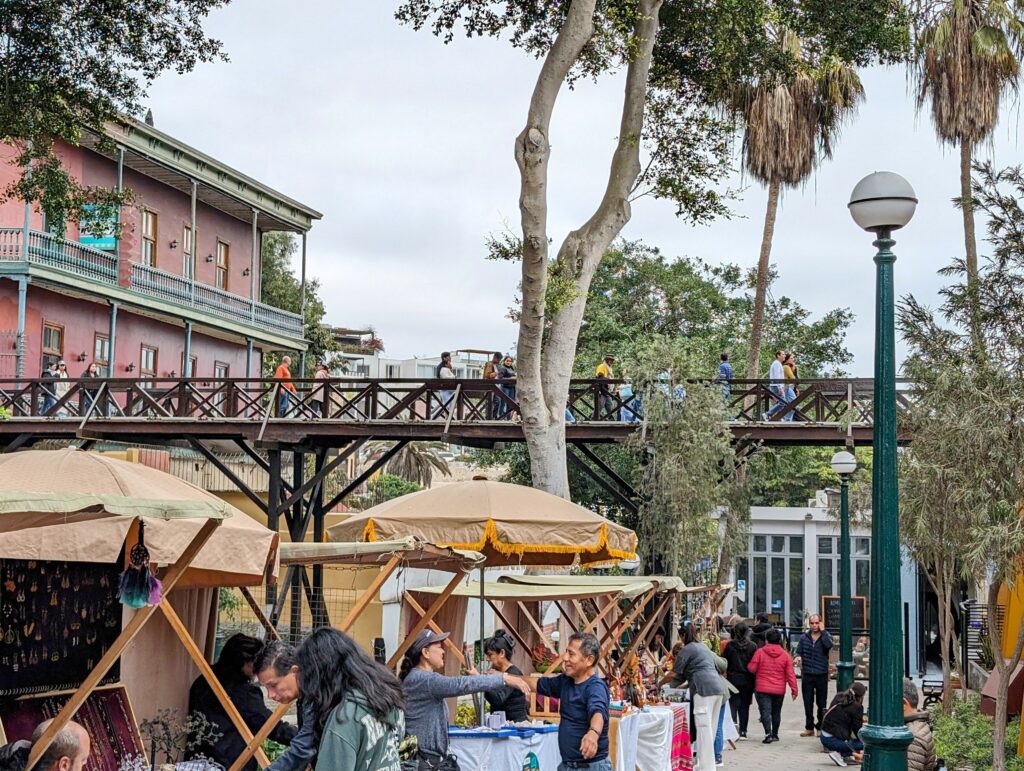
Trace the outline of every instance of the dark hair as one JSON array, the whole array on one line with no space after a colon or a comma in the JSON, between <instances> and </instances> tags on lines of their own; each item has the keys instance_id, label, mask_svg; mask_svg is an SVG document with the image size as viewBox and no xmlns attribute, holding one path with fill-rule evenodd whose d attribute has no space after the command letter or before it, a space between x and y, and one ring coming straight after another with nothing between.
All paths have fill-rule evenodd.
<instances>
[{"instance_id":1,"label":"dark hair","mask_svg":"<svg viewBox=\"0 0 1024 771\"><path fill-rule=\"evenodd\" d=\"M862 682L854 682L850 688L837 694L834 700L835 703L841 706L846 706L862 700L867 688ZM904 680L904 697L906 694L906 683L911 681Z\"/></svg>"},{"instance_id":2,"label":"dark hair","mask_svg":"<svg viewBox=\"0 0 1024 771\"><path fill-rule=\"evenodd\" d=\"M350 637L333 628L321 628L311 633L298 650L299 686L305 700L312 710L314 719L314 731L318 744L326 720L333 709L355 691L360 692L362 702L376 719L393 726L393 710L404 710L404 697L400 683L389 670L373 661Z\"/></svg>"},{"instance_id":3,"label":"dark hair","mask_svg":"<svg viewBox=\"0 0 1024 771\"><path fill-rule=\"evenodd\" d=\"M763 612L761 612L755 615L755 622L759 624L762 623L769 623L769 618L767 614Z\"/></svg>"},{"instance_id":4,"label":"dark hair","mask_svg":"<svg viewBox=\"0 0 1024 771\"><path fill-rule=\"evenodd\" d=\"M249 680L242 670L247 663L254 663L263 651L264 643L258 639L244 634L238 633L227 639L217 662L213 665L213 669L221 683L231 682L235 683Z\"/></svg>"},{"instance_id":5,"label":"dark hair","mask_svg":"<svg viewBox=\"0 0 1024 771\"><path fill-rule=\"evenodd\" d=\"M772 629L767 631L765 637L767 644L781 644L782 636L777 629Z\"/></svg>"},{"instance_id":6,"label":"dark hair","mask_svg":"<svg viewBox=\"0 0 1024 771\"><path fill-rule=\"evenodd\" d=\"M685 645L699 641L696 625L692 622L680 628L680 634L682 641Z\"/></svg>"},{"instance_id":7,"label":"dark hair","mask_svg":"<svg viewBox=\"0 0 1024 771\"><path fill-rule=\"evenodd\" d=\"M418 648L414 646L405 652L400 664L399 679L403 682L412 670L418 665L421 659L424 648Z\"/></svg>"},{"instance_id":8,"label":"dark hair","mask_svg":"<svg viewBox=\"0 0 1024 771\"><path fill-rule=\"evenodd\" d=\"M502 358L502 354L499 352L495 352L492 354L492 358L498 358L499 360Z\"/></svg>"},{"instance_id":9,"label":"dark hair","mask_svg":"<svg viewBox=\"0 0 1024 771\"><path fill-rule=\"evenodd\" d=\"M483 649L484 653L493 653L505 652L506 658L511 659L516 642L504 629L498 629L491 638L485 640Z\"/></svg>"},{"instance_id":10,"label":"dark hair","mask_svg":"<svg viewBox=\"0 0 1024 771\"><path fill-rule=\"evenodd\" d=\"M593 657L595 666L600 657L601 651L601 647L600 643L595 635L589 633L575 632L569 637L568 644L578 640L579 644L580 652L585 656Z\"/></svg>"},{"instance_id":11,"label":"dark hair","mask_svg":"<svg viewBox=\"0 0 1024 771\"><path fill-rule=\"evenodd\" d=\"M293 666L297 666L297 651L295 647L287 643L277 640L267 644L255 661L254 672L259 674L273 667L275 673L279 676L288 675Z\"/></svg>"},{"instance_id":12,"label":"dark hair","mask_svg":"<svg viewBox=\"0 0 1024 771\"><path fill-rule=\"evenodd\" d=\"M451 353L447 351L445 351L441 353L441 359L443 360L451 357Z\"/></svg>"},{"instance_id":13,"label":"dark hair","mask_svg":"<svg viewBox=\"0 0 1024 771\"><path fill-rule=\"evenodd\" d=\"M728 355L728 354L723 352L721 355L721 361L725 362L728 361L729 356Z\"/></svg>"}]
</instances>

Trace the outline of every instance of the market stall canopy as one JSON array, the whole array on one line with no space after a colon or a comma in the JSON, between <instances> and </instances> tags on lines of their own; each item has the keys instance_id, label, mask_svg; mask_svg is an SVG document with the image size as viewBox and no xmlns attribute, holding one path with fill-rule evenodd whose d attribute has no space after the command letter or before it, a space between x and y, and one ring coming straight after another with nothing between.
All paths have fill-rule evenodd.
<instances>
[{"instance_id":1,"label":"market stall canopy","mask_svg":"<svg viewBox=\"0 0 1024 771\"><path fill-rule=\"evenodd\" d=\"M277 572L278 535L207 491L153 468L71 448L51 451L26 451L0 455L0 559L45 560L115 563L136 518L146 523L146 544L154 563L174 564L208 519L224 521L198 554L179 586L257 585Z\"/></svg>"},{"instance_id":2,"label":"market stall canopy","mask_svg":"<svg viewBox=\"0 0 1024 771\"><path fill-rule=\"evenodd\" d=\"M530 487L483 480L474 480L439 486L393 499L354 516L328 530L329 540L373 542L412 536L439 546L483 552L488 567L514 565L561 567L575 564L600 565L636 558L637 537L634 532L569 501Z\"/></svg>"},{"instance_id":3,"label":"market stall canopy","mask_svg":"<svg viewBox=\"0 0 1024 771\"><path fill-rule=\"evenodd\" d=\"M421 541L411 536L403 539L373 542L285 543L281 545L281 565L367 566L382 565L393 555L400 555L404 565L417 568L441 570L452 572L464 572L483 564L484 556L478 552L452 549Z\"/></svg>"},{"instance_id":4,"label":"market stall canopy","mask_svg":"<svg viewBox=\"0 0 1024 771\"><path fill-rule=\"evenodd\" d=\"M653 589L659 589L657 582L632 580L616 584L611 583L541 584L509 582L500 579L484 583L484 595L488 601L534 602L548 600L579 600L592 598L613 596L619 599L631 599L640 596ZM476 581L470 581L458 586L451 594L461 597L480 598L480 584ZM416 588L412 591L439 595L445 589L441 585L423 588ZM554 576L538 576L537 578L557 578Z\"/></svg>"},{"instance_id":5,"label":"market stall canopy","mask_svg":"<svg viewBox=\"0 0 1024 771\"><path fill-rule=\"evenodd\" d=\"M606 587L619 588L635 586L641 587L637 594L656 588L659 592L677 591L685 593L690 591L681 578L673 576L650 576L574 575L505 575L498 578L498 582L551 587Z\"/></svg>"}]
</instances>

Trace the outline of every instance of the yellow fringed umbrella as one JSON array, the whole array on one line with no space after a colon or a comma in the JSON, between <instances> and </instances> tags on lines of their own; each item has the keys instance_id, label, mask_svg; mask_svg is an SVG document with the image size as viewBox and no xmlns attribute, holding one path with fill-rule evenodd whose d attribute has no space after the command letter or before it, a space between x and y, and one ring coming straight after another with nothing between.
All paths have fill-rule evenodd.
<instances>
[{"instance_id":1,"label":"yellow fringed umbrella","mask_svg":"<svg viewBox=\"0 0 1024 771\"><path fill-rule=\"evenodd\" d=\"M328 538L333 541L366 542L413 537L445 547L477 551L485 555L487 567L519 565L553 567L600 565L636 558L637 537L634 532L574 503L534 488L485 480L473 480L443 485L396 498L353 516L328 530Z\"/></svg>"}]
</instances>

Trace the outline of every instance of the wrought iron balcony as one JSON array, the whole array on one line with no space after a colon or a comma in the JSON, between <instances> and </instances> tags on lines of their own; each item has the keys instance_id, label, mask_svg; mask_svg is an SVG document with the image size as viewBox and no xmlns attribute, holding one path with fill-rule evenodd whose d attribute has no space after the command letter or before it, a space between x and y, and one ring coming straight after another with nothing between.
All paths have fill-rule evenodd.
<instances>
[{"instance_id":1,"label":"wrought iron balcony","mask_svg":"<svg viewBox=\"0 0 1024 771\"><path fill-rule=\"evenodd\" d=\"M182 276L132 262L126 288L138 294L163 300L178 305L294 338L303 338L303 324L299 315L200 283L195 283ZM38 231L29 231L27 261L112 286L119 285L117 258L112 254ZM22 246L23 229L0 228L0 261L22 261L25 257Z\"/></svg>"}]
</instances>

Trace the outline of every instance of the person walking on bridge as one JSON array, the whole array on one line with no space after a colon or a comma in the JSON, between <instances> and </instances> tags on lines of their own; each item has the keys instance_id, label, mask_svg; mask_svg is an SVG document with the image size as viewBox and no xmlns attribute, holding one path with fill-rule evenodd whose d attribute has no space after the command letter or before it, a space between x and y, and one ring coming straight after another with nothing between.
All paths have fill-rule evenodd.
<instances>
[{"instance_id":1,"label":"person walking on bridge","mask_svg":"<svg viewBox=\"0 0 1024 771\"><path fill-rule=\"evenodd\" d=\"M291 359L288 355L284 355L275 371L274 378L280 382L280 386L278 392L278 417L285 417L289 411L291 398L296 395L296 388L292 380L292 376L290 371Z\"/></svg>"},{"instance_id":2,"label":"person walking on bridge","mask_svg":"<svg viewBox=\"0 0 1024 771\"><path fill-rule=\"evenodd\" d=\"M778 350L771 364L768 375L769 382L769 389L776 402L769 410L762 415L762 420L766 422L772 419L775 415L786 407L786 393L785 372L783 364L786 358L786 352Z\"/></svg>"}]
</instances>

